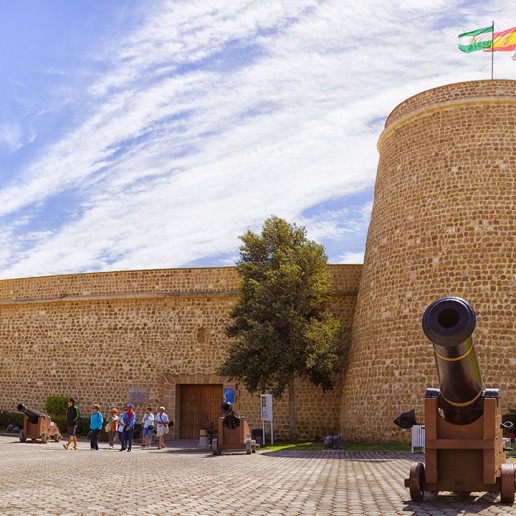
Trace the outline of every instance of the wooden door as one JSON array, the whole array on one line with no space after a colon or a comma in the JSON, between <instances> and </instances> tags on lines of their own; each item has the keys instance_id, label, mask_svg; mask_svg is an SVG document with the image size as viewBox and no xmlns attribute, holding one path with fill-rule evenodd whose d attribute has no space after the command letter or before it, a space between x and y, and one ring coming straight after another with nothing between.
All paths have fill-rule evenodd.
<instances>
[{"instance_id":1,"label":"wooden door","mask_svg":"<svg viewBox=\"0 0 516 516\"><path fill-rule=\"evenodd\" d=\"M218 384L214 385L182 384L180 388L180 439L199 439L201 429L208 429L211 422L214 424L214 428L217 428L218 419L221 415L220 407L223 401L223 384Z\"/></svg>"}]
</instances>

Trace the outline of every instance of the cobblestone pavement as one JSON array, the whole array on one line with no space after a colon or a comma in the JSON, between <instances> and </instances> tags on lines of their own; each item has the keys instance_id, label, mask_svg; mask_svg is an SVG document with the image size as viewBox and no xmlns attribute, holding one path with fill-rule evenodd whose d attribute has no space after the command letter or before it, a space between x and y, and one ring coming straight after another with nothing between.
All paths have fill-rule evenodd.
<instances>
[{"instance_id":1,"label":"cobblestone pavement","mask_svg":"<svg viewBox=\"0 0 516 516\"><path fill-rule=\"evenodd\" d=\"M516 506L500 504L498 496L478 493L463 498L451 494L436 496L427 493L425 501L417 504L411 501L402 480L408 475L410 464L423 456L411 453L326 451L316 452L269 452L262 450L250 455L238 452L214 456L208 451L191 451L172 445L164 450L133 448L131 453L109 450L104 442L99 451L91 452L87 442L79 443L79 451L64 450L61 443L21 443L14 437L0 436L0 515L80 515L123 514L244 515L401 515L516 514Z\"/></svg>"}]
</instances>

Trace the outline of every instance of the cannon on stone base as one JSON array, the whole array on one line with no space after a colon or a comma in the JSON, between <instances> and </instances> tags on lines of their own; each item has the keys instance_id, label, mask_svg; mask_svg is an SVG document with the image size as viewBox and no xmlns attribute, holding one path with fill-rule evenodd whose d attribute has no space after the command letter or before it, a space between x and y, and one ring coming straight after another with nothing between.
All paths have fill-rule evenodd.
<instances>
[{"instance_id":1,"label":"cannon on stone base","mask_svg":"<svg viewBox=\"0 0 516 516\"><path fill-rule=\"evenodd\" d=\"M43 443L47 443L50 438L57 442L61 440L62 437L58 427L54 422L52 422L50 417L36 410L28 408L20 402L17 406L17 411L24 413L24 424L19 436L21 442L25 442L28 440L35 441L39 440Z\"/></svg>"},{"instance_id":2,"label":"cannon on stone base","mask_svg":"<svg viewBox=\"0 0 516 516\"><path fill-rule=\"evenodd\" d=\"M256 440L252 439L251 432L248 424L244 416L240 416L234 411L231 403L227 402L223 402L221 406L222 417L219 417L217 437L212 439L212 445L213 455L221 455L223 450L230 450L245 449L247 454L256 453Z\"/></svg>"},{"instance_id":3,"label":"cannon on stone base","mask_svg":"<svg viewBox=\"0 0 516 516\"><path fill-rule=\"evenodd\" d=\"M409 478L405 480L405 487L409 487L412 500L422 501L425 491L433 492L446 491L467 494L474 491L501 493L501 502L510 503L514 502L515 480L515 465L506 463L502 429L507 427L502 421L498 389L487 389L483 387L472 338L476 317L470 305L460 297L446 297L433 302L425 311L422 322L425 335L433 342L440 389L427 389L424 402L425 414L425 463L415 463L411 466Z\"/></svg>"}]
</instances>

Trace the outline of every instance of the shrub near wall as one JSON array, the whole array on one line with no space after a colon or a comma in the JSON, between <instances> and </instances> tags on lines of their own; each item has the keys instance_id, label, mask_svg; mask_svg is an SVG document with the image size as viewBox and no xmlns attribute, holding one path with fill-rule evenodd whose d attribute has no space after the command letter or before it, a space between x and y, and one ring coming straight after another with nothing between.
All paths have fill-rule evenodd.
<instances>
[{"instance_id":1,"label":"shrub near wall","mask_svg":"<svg viewBox=\"0 0 516 516\"><path fill-rule=\"evenodd\" d=\"M22 429L23 425L24 415L19 412L11 412L2 410L0 413L0 429L4 432L8 425L15 425Z\"/></svg>"}]
</instances>

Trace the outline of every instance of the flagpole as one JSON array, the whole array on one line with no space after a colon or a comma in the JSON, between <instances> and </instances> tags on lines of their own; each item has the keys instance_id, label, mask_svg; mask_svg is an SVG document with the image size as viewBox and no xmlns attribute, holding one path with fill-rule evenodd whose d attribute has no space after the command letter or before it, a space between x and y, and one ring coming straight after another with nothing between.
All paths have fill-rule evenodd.
<instances>
[{"instance_id":1,"label":"flagpole","mask_svg":"<svg viewBox=\"0 0 516 516\"><path fill-rule=\"evenodd\" d=\"M495 79L494 78L494 21L492 21L492 31L491 50L491 54L492 58L491 61L491 80Z\"/></svg>"}]
</instances>

